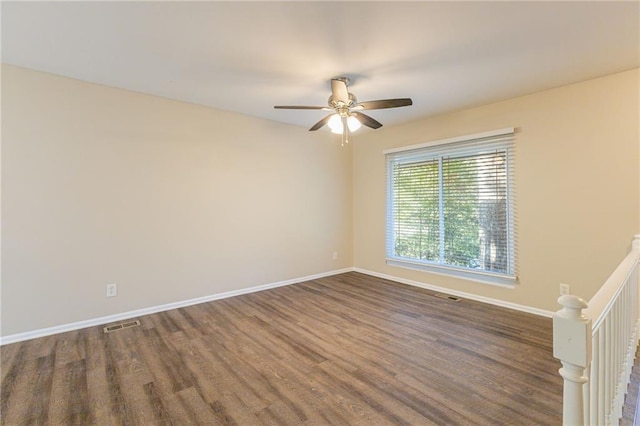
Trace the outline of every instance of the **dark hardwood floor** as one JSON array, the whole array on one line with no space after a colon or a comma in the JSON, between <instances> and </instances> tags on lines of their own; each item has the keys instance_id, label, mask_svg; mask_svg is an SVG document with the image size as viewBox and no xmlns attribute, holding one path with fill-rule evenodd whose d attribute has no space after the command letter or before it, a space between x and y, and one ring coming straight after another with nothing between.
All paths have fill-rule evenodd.
<instances>
[{"instance_id":1,"label":"dark hardwood floor","mask_svg":"<svg viewBox=\"0 0 640 426\"><path fill-rule=\"evenodd\" d=\"M620 420L620 426L640 426L640 411L639 413L640 405L640 348L637 348L635 356L635 362L632 371L630 383L627 390L627 394L625 398L625 403L623 409L622 417Z\"/></svg>"},{"instance_id":2,"label":"dark hardwood floor","mask_svg":"<svg viewBox=\"0 0 640 426\"><path fill-rule=\"evenodd\" d=\"M2 424L97 425L279 424L340 425L432 424L487 425L561 425L561 379L557 371L560 363L552 358L552 320L466 300L456 302L434 296L433 292L356 273L349 273L141 317L139 326L105 334L99 326L1 347L2 384L0 409Z\"/></svg>"}]
</instances>

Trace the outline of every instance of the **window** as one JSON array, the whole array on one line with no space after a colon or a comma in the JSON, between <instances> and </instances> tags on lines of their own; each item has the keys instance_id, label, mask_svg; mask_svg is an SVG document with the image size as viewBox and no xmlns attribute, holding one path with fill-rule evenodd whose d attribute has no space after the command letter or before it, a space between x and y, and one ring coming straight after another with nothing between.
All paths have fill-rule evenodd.
<instances>
[{"instance_id":1,"label":"window","mask_svg":"<svg viewBox=\"0 0 640 426\"><path fill-rule=\"evenodd\" d=\"M489 283L510 285L516 282L515 263L513 197L513 128L386 151L388 188L387 209L387 263L449 274Z\"/></svg>"}]
</instances>

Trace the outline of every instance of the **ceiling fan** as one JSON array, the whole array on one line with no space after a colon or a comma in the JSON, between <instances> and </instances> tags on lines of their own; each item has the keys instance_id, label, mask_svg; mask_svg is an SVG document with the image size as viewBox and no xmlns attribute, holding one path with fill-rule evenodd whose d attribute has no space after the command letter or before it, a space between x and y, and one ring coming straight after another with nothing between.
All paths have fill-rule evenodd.
<instances>
[{"instance_id":1,"label":"ceiling fan","mask_svg":"<svg viewBox=\"0 0 640 426\"><path fill-rule=\"evenodd\" d=\"M331 79L331 95L328 100L328 107L316 106L274 106L275 109L294 109L331 111L331 113L324 117L310 128L309 131L315 131L327 124L333 133L342 134L342 145L348 143L349 133L358 129L362 124L375 130L383 126L380 122L359 111L401 107L413 105L411 98L403 98L358 102L355 96L348 91L348 78L344 77Z\"/></svg>"}]
</instances>

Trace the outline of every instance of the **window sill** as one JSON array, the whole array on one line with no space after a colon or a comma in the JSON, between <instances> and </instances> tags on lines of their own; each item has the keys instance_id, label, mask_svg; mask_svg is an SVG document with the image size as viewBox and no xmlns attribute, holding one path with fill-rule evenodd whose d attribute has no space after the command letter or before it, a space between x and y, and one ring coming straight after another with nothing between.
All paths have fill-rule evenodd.
<instances>
[{"instance_id":1,"label":"window sill","mask_svg":"<svg viewBox=\"0 0 640 426\"><path fill-rule=\"evenodd\" d=\"M437 264L428 264L423 262L413 261L408 259L392 258L385 258L388 265L417 270L463 279L480 283L503 287L513 289L518 282L518 277L502 274L451 267Z\"/></svg>"}]
</instances>

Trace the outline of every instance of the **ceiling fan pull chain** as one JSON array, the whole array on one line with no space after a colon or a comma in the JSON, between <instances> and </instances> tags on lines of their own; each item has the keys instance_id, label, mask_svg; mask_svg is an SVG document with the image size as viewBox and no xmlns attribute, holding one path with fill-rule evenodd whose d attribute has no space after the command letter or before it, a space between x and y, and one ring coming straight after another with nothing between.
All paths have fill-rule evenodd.
<instances>
[{"instance_id":1,"label":"ceiling fan pull chain","mask_svg":"<svg viewBox=\"0 0 640 426\"><path fill-rule=\"evenodd\" d=\"M347 116L342 116L341 119L342 119L343 131L343 137L342 146L349 143L349 128L347 124Z\"/></svg>"}]
</instances>

